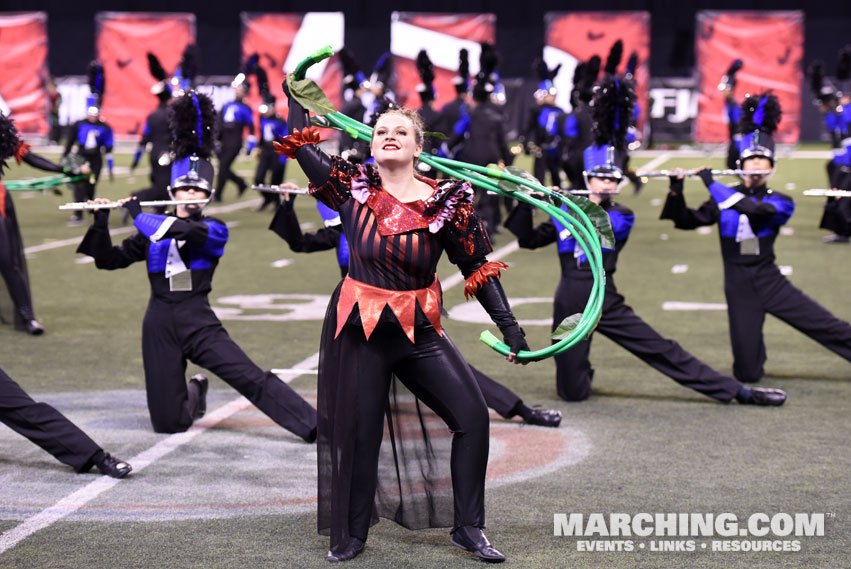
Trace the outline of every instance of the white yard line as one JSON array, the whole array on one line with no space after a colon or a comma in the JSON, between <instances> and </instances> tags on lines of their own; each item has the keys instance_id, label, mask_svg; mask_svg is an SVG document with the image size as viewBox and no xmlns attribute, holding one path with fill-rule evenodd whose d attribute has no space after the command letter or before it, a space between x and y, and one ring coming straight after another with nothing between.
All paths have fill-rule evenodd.
<instances>
[{"instance_id":1,"label":"white yard line","mask_svg":"<svg viewBox=\"0 0 851 569\"><path fill-rule=\"evenodd\" d=\"M107 476L102 476L82 488L64 497L53 505L26 519L20 524L0 535L0 555L36 532L46 528L78 510L121 481ZM133 466L133 471L136 475L148 466L182 446L222 421L252 405L248 400L240 396L195 422L190 429L185 432L171 435L131 458L127 461ZM317 353L294 365L296 369L317 367L319 354ZM281 378L284 382L289 383L302 373L290 373ZM128 480L133 480L133 473Z\"/></svg>"},{"instance_id":2,"label":"white yard line","mask_svg":"<svg viewBox=\"0 0 851 569\"><path fill-rule=\"evenodd\" d=\"M653 159L649 162L641 166L641 171L647 171L645 172L653 171L666 161L671 158L671 153L666 152L659 155Z\"/></svg>"}]
</instances>

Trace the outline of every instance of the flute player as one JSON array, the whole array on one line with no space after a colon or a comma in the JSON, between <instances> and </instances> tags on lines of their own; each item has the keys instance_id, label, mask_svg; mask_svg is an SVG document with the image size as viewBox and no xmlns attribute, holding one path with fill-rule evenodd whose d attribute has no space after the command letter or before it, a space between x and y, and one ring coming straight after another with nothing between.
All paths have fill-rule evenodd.
<instances>
[{"instance_id":1,"label":"flute player","mask_svg":"<svg viewBox=\"0 0 851 569\"><path fill-rule=\"evenodd\" d=\"M211 308L208 299L213 275L228 238L228 229L221 220L203 215L201 204L177 205L175 213L167 215L143 213L136 197L120 201L132 217L138 233L116 246L112 245L108 229L108 209L96 209L93 223L77 251L93 257L98 268L109 270L124 268L137 261L147 261L151 295L143 324L143 356L149 412L154 431L165 433L183 432L205 413L208 380L200 373L186 382L185 371L188 360L215 373L280 425L310 443L316 439L316 412L303 398L273 374L256 366L229 336ZM206 95L189 92L170 103L169 118L174 155L169 193L177 201L212 198L214 169L209 159L213 146L213 103ZM89 203L103 203L107 200L93 200Z\"/></svg>"}]
</instances>

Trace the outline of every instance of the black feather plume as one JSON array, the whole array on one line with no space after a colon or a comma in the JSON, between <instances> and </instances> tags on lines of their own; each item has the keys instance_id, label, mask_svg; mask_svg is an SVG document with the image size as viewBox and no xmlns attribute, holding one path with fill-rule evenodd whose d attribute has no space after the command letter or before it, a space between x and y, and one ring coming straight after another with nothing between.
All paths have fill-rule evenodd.
<instances>
[{"instance_id":1,"label":"black feather plume","mask_svg":"<svg viewBox=\"0 0 851 569\"><path fill-rule=\"evenodd\" d=\"M340 59L344 75L354 77L361 69L356 61L352 52L349 48L344 47L337 52Z\"/></svg>"},{"instance_id":2,"label":"black feather plume","mask_svg":"<svg viewBox=\"0 0 851 569\"><path fill-rule=\"evenodd\" d=\"M88 83L92 94L97 96L99 105L105 90L105 78L103 65L99 61L95 60L90 62L87 71L88 79Z\"/></svg>"},{"instance_id":3,"label":"black feather plume","mask_svg":"<svg viewBox=\"0 0 851 569\"><path fill-rule=\"evenodd\" d=\"M851 78L851 45L847 45L841 49L838 55L838 59L836 71L836 78L840 81L846 81Z\"/></svg>"},{"instance_id":4,"label":"black feather plume","mask_svg":"<svg viewBox=\"0 0 851 569\"><path fill-rule=\"evenodd\" d=\"M426 85L429 86L434 82L434 75L433 64L425 50L420 50L417 56L416 63L417 69L419 73L421 81Z\"/></svg>"},{"instance_id":5,"label":"black feather plume","mask_svg":"<svg viewBox=\"0 0 851 569\"><path fill-rule=\"evenodd\" d=\"M254 72L257 79L259 93L264 103L274 102L275 98L271 91L267 74L264 68L259 64L254 67Z\"/></svg>"},{"instance_id":6,"label":"black feather plume","mask_svg":"<svg viewBox=\"0 0 851 569\"><path fill-rule=\"evenodd\" d=\"M179 160L194 154L205 159L209 159L213 152L215 141L215 123L216 113L212 100L204 94L190 91L173 100L169 105L168 112L169 128L172 136L171 149ZM199 141L198 133L199 122L202 133Z\"/></svg>"},{"instance_id":7,"label":"black feather plume","mask_svg":"<svg viewBox=\"0 0 851 569\"><path fill-rule=\"evenodd\" d=\"M156 55L150 52L147 52L147 58L149 71L153 78L159 81L165 81L168 77L166 72L162 66Z\"/></svg>"},{"instance_id":8,"label":"black feather plume","mask_svg":"<svg viewBox=\"0 0 851 569\"><path fill-rule=\"evenodd\" d=\"M628 128L632 124L633 110L636 98L635 94L630 83L622 81L611 75L606 75L601 80L592 100L592 115L594 122L593 133L596 146L609 144L620 150L626 149L626 140Z\"/></svg>"},{"instance_id":9,"label":"black feather plume","mask_svg":"<svg viewBox=\"0 0 851 569\"><path fill-rule=\"evenodd\" d=\"M638 56L636 51L633 51L628 59L624 75L628 78L634 77L637 68L638 62Z\"/></svg>"},{"instance_id":10,"label":"black feather plume","mask_svg":"<svg viewBox=\"0 0 851 569\"><path fill-rule=\"evenodd\" d=\"M739 125L740 131L744 134L748 134L756 130L771 135L775 132L781 119L782 112L778 98L769 92L748 96L743 102L741 106L742 114Z\"/></svg>"},{"instance_id":11,"label":"black feather plume","mask_svg":"<svg viewBox=\"0 0 851 569\"><path fill-rule=\"evenodd\" d=\"M462 48L459 52L459 60L458 75L465 79L465 80L469 78L469 56L467 48Z\"/></svg>"},{"instance_id":12,"label":"black feather plume","mask_svg":"<svg viewBox=\"0 0 851 569\"><path fill-rule=\"evenodd\" d=\"M817 98L821 99L821 95L824 84L824 63L820 60L815 60L810 65L808 69L808 74L810 82L810 87L813 93Z\"/></svg>"},{"instance_id":13,"label":"black feather plume","mask_svg":"<svg viewBox=\"0 0 851 569\"><path fill-rule=\"evenodd\" d=\"M589 60L586 65L584 69L585 73L585 78L584 80L586 84L593 85L596 81L599 74L601 63L601 58L597 55L593 55Z\"/></svg>"},{"instance_id":14,"label":"black feather plume","mask_svg":"<svg viewBox=\"0 0 851 569\"><path fill-rule=\"evenodd\" d=\"M740 70L743 66L743 61L740 59L736 59L731 65L726 72L725 75L731 77Z\"/></svg>"},{"instance_id":15,"label":"black feather plume","mask_svg":"<svg viewBox=\"0 0 851 569\"><path fill-rule=\"evenodd\" d=\"M180 63L181 76L188 81L190 85L194 84L194 80L198 73L199 61L199 51L196 44L188 44L183 52Z\"/></svg>"},{"instance_id":16,"label":"black feather plume","mask_svg":"<svg viewBox=\"0 0 851 569\"><path fill-rule=\"evenodd\" d=\"M622 59L623 51L623 42L619 38L612 46L608 55L605 67L605 73L612 75L616 75L618 66L619 66Z\"/></svg>"},{"instance_id":17,"label":"black feather plume","mask_svg":"<svg viewBox=\"0 0 851 569\"><path fill-rule=\"evenodd\" d=\"M494 46L489 43L481 43L480 62L480 75L487 77L497 70L499 63L499 56Z\"/></svg>"},{"instance_id":18,"label":"black feather plume","mask_svg":"<svg viewBox=\"0 0 851 569\"><path fill-rule=\"evenodd\" d=\"M0 176L2 176L6 162L10 157L14 156L20 144L20 141L16 127L13 120L0 112Z\"/></svg>"}]
</instances>

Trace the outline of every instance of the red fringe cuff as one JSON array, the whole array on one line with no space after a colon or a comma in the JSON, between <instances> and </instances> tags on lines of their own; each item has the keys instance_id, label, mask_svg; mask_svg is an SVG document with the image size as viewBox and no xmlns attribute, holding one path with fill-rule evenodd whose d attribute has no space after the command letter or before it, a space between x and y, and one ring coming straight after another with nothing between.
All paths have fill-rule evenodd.
<instances>
[{"instance_id":1,"label":"red fringe cuff","mask_svg":"<svg viewBox=\"0 0 851 569\"><path fill-rule=\"evenodd\" d=\"M489 277L493 277L500 278L501 275L500 270L504 270L508 268L507 263L495 262L489 262L480 267L471 275L466 280L466 284L464 290L464 295L468 301L470 297L474 297L478 291L487 281Z\"/></svg>"},{"instance_id":2,"label":"red fringe cuff","mask_svg":"<svg viewBox=\"0 0 851 569\"><path fill-rule=\"evenodd\" d=\"M284 155L294 159L296 151L302 146L309 144L318 144L322 142L318 128L312 127L307 127L300 132L298 129L294 129L294 133L286 137L279 137L280 141L273 141L273 146L276 153L280 155Z\"/></svg>"},{"instance_id":3,"label":"red fringe cuff","mask_svg":"<svg viewBox=\"0 0 851 569\"><path fill-rule=\"evenodd\" d=\"M19 139L19 145L15 152L15 157L19 166L21 164L24 158L29 152L31 146L23 141L22 139Z\"/></svg>"}]
</instances>

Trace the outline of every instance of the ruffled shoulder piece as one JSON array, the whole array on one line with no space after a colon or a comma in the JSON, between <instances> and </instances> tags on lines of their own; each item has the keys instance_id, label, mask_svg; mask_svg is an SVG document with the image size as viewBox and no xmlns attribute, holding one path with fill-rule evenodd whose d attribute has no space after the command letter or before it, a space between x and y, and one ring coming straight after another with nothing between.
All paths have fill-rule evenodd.
<instances>
[{"instance_id":1,"label":"ruffled shoulder piece","mask_svg":"<svg viewBox=\"0 0 851 569\"><path fill-rule=\"evenodd\" d=\"M359 202L365 204L370 194L370 188L376 189L381 188L381 179L376 167L372 164L361 164L357 166L357 174L351 179L351 195Z\"/></svg>"},{"instance_id":2,"label":"ruffled shoulder piece","mask_svg":"<svg viewBox=\"0 0 851 569\"><path fill-rule=\"evenodd\" d=\"M443 226L445 222L451 220L459 207L463 205L472 206L474 195L473 189L469 183L459 180L452 179L436 182L436 191L426 202L425 215L433 220L429 224L430 233L437 233Z\"/></svg>"}]
</instances>

